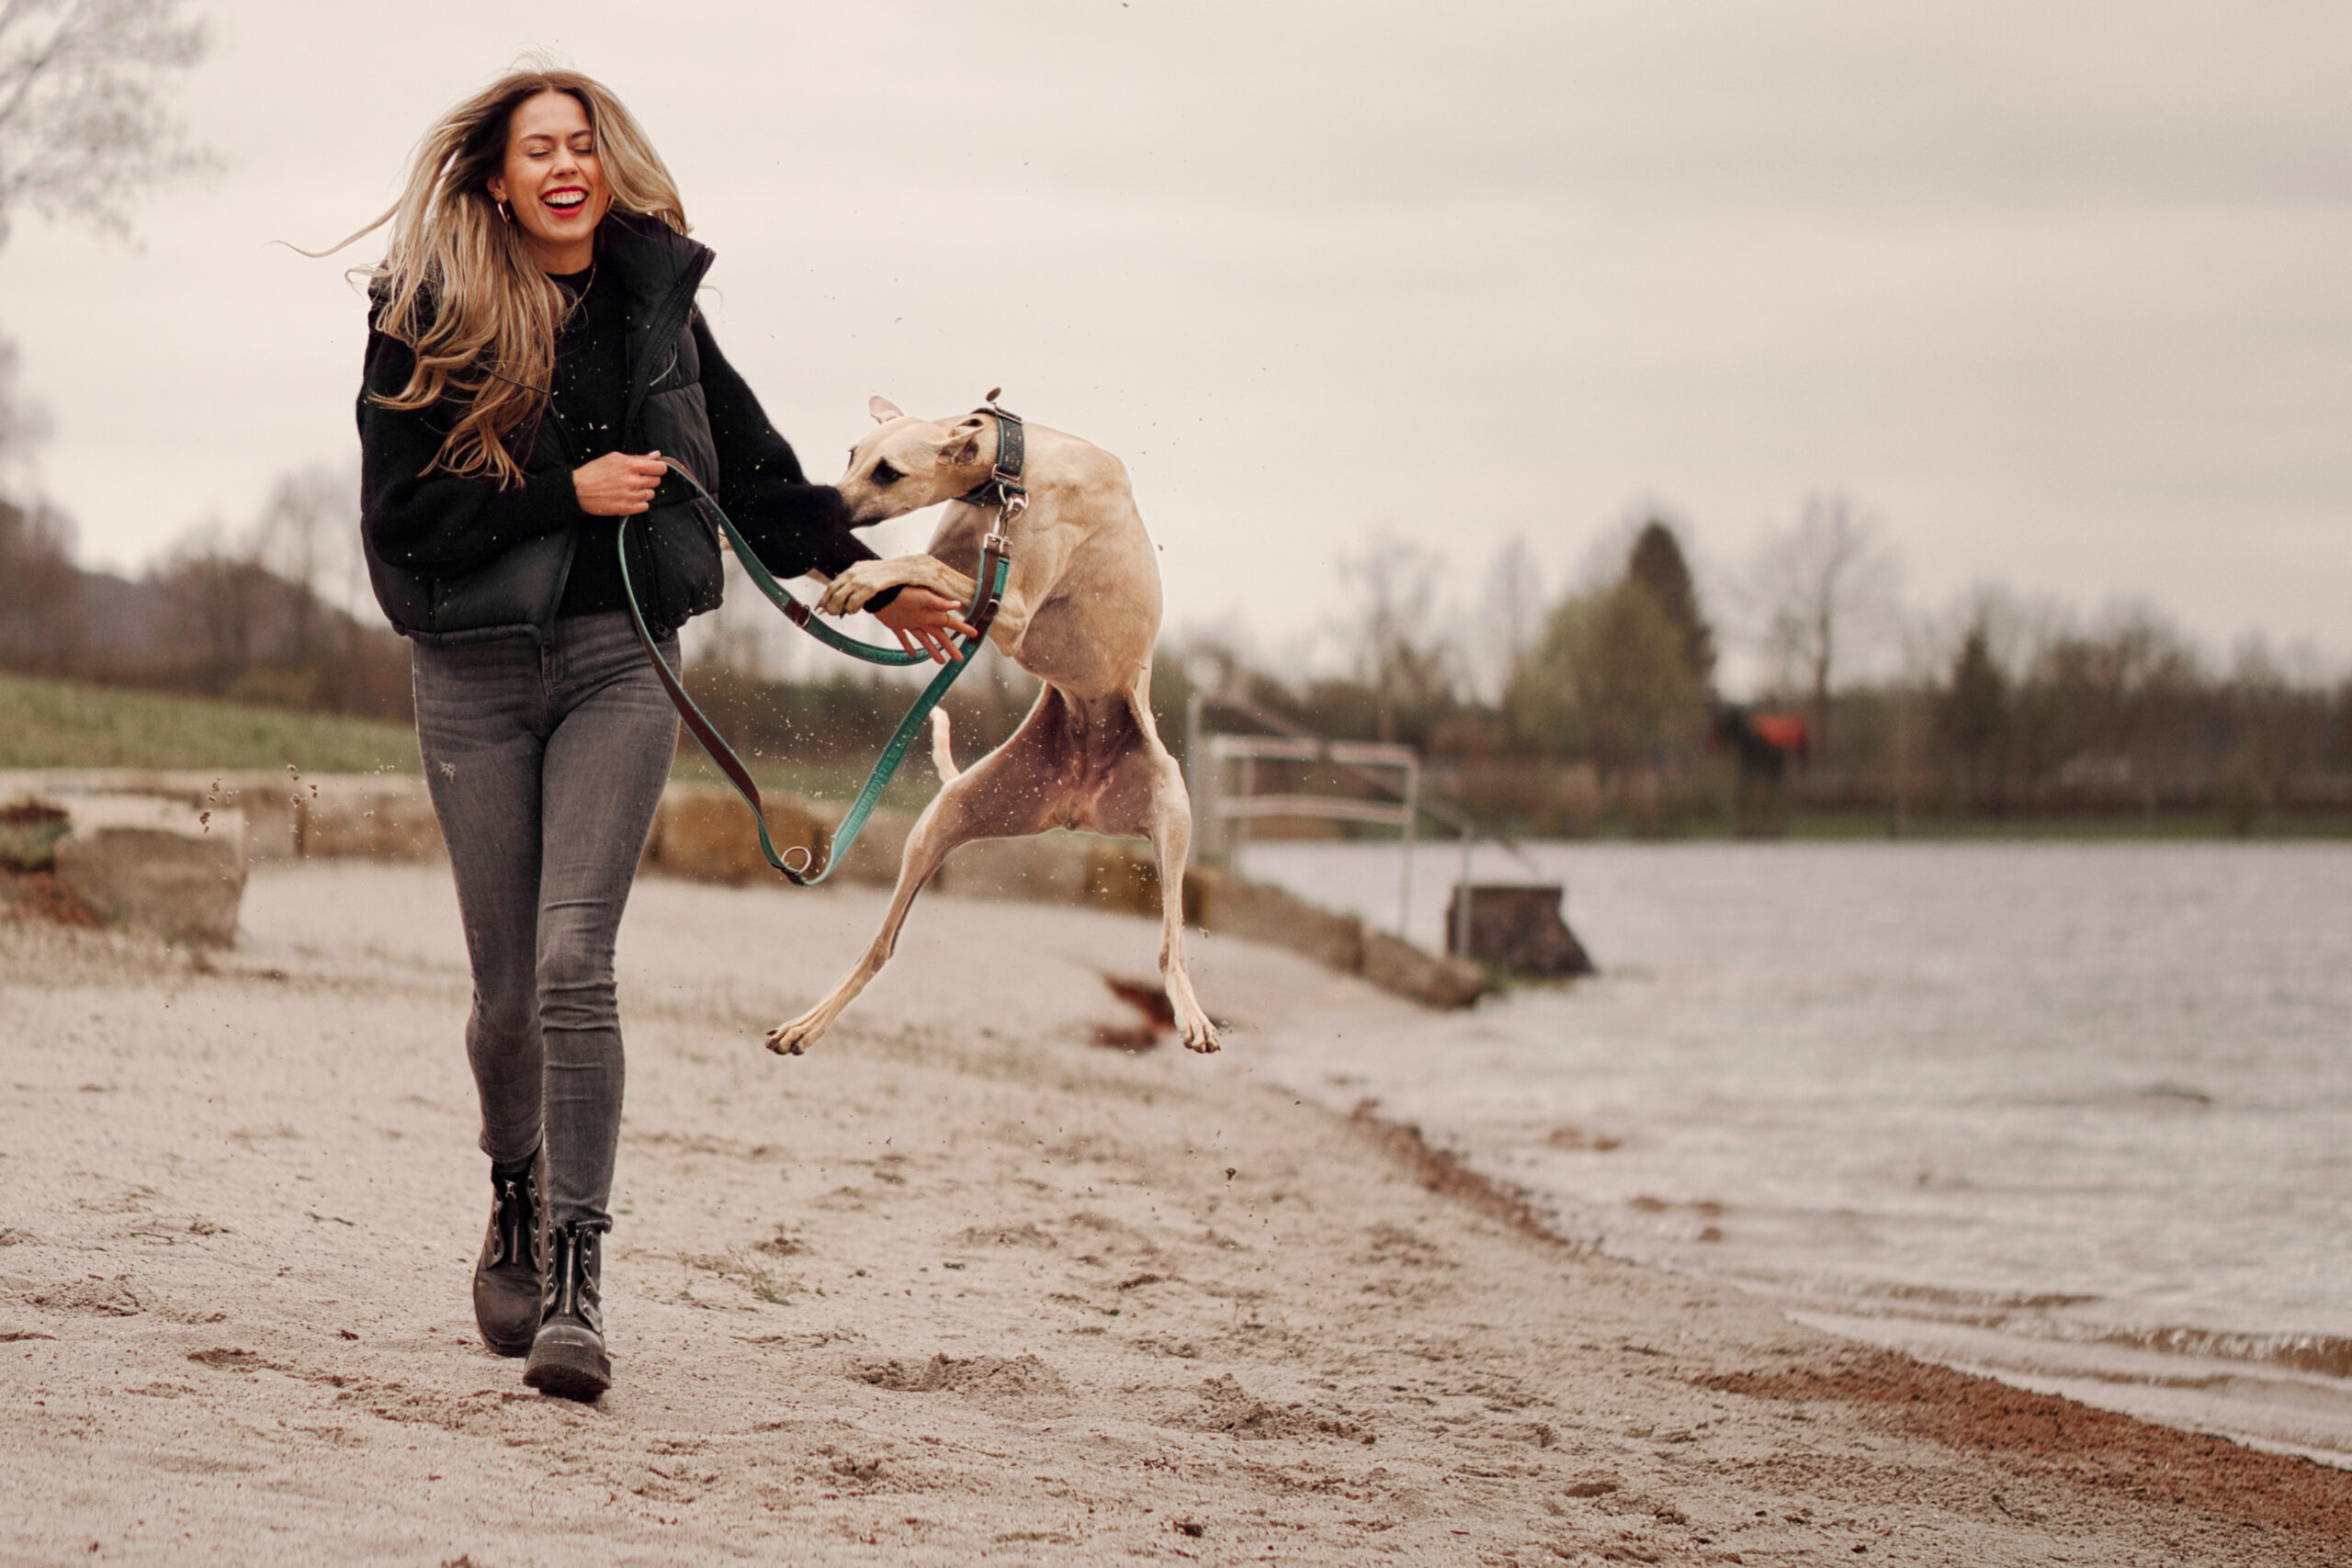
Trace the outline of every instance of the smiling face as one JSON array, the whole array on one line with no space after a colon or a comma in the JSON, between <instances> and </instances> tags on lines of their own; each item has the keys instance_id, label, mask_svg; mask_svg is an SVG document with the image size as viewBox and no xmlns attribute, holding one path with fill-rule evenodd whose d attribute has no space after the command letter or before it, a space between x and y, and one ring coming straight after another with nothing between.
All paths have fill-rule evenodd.
<instances>
[{"instance_id":1,"label":"smiling face","mask_svg":"<svg viewBox=\"0 0 2352 1568\"><path fill-rule=\"evenodd\" d=\"M503 167L486 183L492 199L506 205L535 263L550 274L568 274L585 270L594 261L594 234L612 202L585 107L569 93L551 90L525 100L510 115Z\"/></svg>"}]
</instances>

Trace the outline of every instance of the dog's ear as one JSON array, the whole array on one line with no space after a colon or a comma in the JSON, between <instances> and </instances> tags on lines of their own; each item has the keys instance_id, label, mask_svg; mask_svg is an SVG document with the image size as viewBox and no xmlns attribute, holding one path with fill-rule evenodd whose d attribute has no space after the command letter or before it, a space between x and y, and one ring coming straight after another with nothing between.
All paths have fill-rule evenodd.
<instances>
[{"instance_id":1,"label":"dog's ear","mask_svg":"<svg viewBox=\"0 0 2352 1568\"><path fill-rule=\"evenodd\" d=\"M868 407L872 417L879 423L887 423L894 420L906 417L901 410L888 400L877 394L870 397Z\"/></svg>"},{"instance_id":2,"label":"dog's ear","mask_svg":"<svg viewBox=\"0 0 2352 1568\"><path fill-rule=\"evenodd\" d=\"M953 466L961 466L976 462L978 458L978 429L958 429L951 433L949 439L942 447L939 456L941 462Z\"/></svg>"}]
</instances>

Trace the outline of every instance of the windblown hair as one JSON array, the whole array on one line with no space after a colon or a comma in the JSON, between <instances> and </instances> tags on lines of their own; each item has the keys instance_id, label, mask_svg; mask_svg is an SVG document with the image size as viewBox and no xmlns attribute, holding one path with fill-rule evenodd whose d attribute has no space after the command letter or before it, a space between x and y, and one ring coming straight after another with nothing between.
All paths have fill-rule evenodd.
<instances>
[{"instance_id":1,"label":"windblown hair","mask_svg":"<svg viewBox=\"0 0 2352 1568\"><path fill-rule=\"evenodd\" d=\"M572 300L530 259L520 225L501 216L487 182L503 168L511 117L522 104L550 90L580 101L589 122L614 210L659 219L682 234L690 231L673 180L639 125L610 90L582 73L552 69L514 71L446 113L418 143L400 199L353 239L391 223L383 262L367 272L376 327L413 349L415 367L405 388L377 401L394 410L424 410L447 399L462 408L432 466L455 475L495 477L503 488L524 480L516 448L525 448L548 398L559 330Z\"/></svg>"}]
</instances>

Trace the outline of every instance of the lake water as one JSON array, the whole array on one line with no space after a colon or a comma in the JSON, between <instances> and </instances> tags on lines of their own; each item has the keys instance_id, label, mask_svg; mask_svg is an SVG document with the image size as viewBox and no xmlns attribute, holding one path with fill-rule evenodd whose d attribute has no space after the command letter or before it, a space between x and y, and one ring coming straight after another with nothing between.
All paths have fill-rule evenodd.
<instances>
[{"instance_id":1,"label":"lake water","mask_svg":"<svg viewBox=\"0 0 2352 1568\"><path fill-rule=\"evenodd\" d=\"M1477 858L1478 879L1563 881L1569 921L1603 971L1597 980L1521 989L1465 1013L1233 1043L1265 1054L1263 1070L1343 1110L1365 1098L1538 1200L1562 1233L1621 1256L1730 1279L1778 1297L1801 1320L2090 1402L2352 1464L2352 845L1600 844L1532 845L1536 874L1491 848ZM1387 928L1396 923L1398 852L1392 845L1258 844L1243 869ZM1434 947L1458 857L1427 847L1417 853L1408 935Z\"/></svg>"}]
</instances>

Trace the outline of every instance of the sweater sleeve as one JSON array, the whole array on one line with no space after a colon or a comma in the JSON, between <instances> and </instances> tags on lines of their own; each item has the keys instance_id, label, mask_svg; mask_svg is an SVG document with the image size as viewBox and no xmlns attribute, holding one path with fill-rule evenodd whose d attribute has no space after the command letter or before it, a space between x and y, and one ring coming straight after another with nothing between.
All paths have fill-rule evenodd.
<instances>
[{"instance_id":1,"label":"sweater sleeve","mask_svg":"<svg viewBox=\"0 0 2352 1568\"><path fill-rule=\"evenodd\" d=\"M371 332L366 353L364 386L356 409L362 453L361 525L368 545L383 561L408 568L462 570L485 563L524 538L560 530L583 519L569 468L560 468L529 476L520 487L501 488L495 479L428 472L447 434L432 410L397 411L380 407L370 394L392 395L406 385L414 361L408 346L381 333Z\"/></svg>"},{"instance_id":2,"label":"sweater sleeve","mask_svg":"<svg viewBox=\"0 0 2352 1568\"><path fill-rule=\"evenodd\" d=\"M816 570L833 577L858 561L876 558L875 552L852 532L840 494L834 486L808 482L792 447L771 425L752 391L718 349L699 310L693 325L709 425L720 468L719 501L772 575L785 580Z\"/></svg>"}]
</instances>

